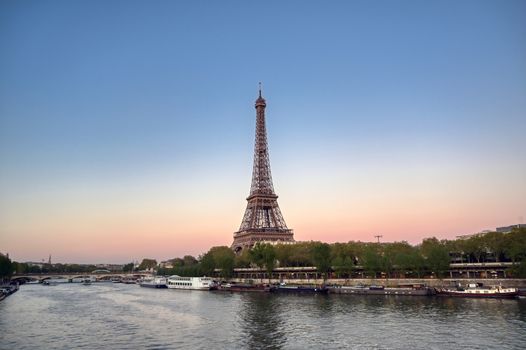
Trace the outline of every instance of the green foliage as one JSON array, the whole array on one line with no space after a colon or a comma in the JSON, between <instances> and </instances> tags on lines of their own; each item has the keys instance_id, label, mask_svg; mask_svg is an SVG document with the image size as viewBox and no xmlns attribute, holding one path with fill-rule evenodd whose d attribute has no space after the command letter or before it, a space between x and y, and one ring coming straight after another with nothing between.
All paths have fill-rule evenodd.
<instances>
[{"instance_id":1,"label":"green foliage","mask_svg":"<svg viewBox=\"0 0 526 350\"><path fill-rule=\"evenodd\" d=\"M146 270L155 268L157 265L157 261L154 259L152 259L144 258L140 264L138 268L140 270Z\"/></svg>"},{"instance_id":2,"label":"green foliage","mask_svg":"<svg viewBox=\"0 0 526 350\"><path fill-rule=\"evenodd\" d=\"M514 262L522 261L526 260L526 231L525 227L520 229L515 229L511 232L505 235L503 245L503 250L506 256Z\"/></svg>"},{"instance_id":3,"label":"green foliage","mask_svg":"<svg viewBox=\"0 0 526 350\"><path fill-rule=\"evenodd\" d=\"M420 249L425 261L426 266L433 272L435 273L437 277L442 277L444 273L448 270L450 261L449 253L444 243L433 237L433 238L424 239L421 245Z\"/></svg>"},{"instance_id":4,"label":"green foliage","mask_svg":"<svg viewBox=\"0 0 526 350\"><path fill-rule=\"evenodd\" d=\"M2 254L0 254L0 279L9 278L12 274L13 273L16 266L12 264L11 260L6 256Z\"/></svg>"},{"instance_id":5,"label":"green foliage","mask_svg":"<svg viewBox=\"0 0 526 350\"><path fill-rule=\"evenodd\" d=\"M183 265L186 266L192 266L198 264L198 260L194 257L190 255L185 255L183 258Z\"/></svg>"},{"instance_id":6,"label":"green foliage","mask_svg":"<svg viewBox=\"0 0 526 350\"><path fill-rule=\"evenodd\" d=\"M327 278L327 274L331 268L331 248L329 244L325 243L315 243L312 247L312 259L316 267L318 272L322 273L325 279Z\"/></svg>"},{"instance_id":7,"label":"green foliage","mask_svg":"<svg viewBox=\"0 0 526 350\"><path fill-rule=\"evenodd\" d=\"M217 246L212 248L200 258L200 270L203 274L208 275L212 275L216 268L221 270L221 277L228 278L232 276L234 267L235 259L235 255L233 251L228 247L224 246Z\"/></svg>"},{"instance_id":8,"label":"green foliage","mask_svg":"<svg viewBox=\"0 0 526 350\"><path fill-rule=\"evenodd\" d=\"M301 242L289 246L292 247L291 254L288 260L289 260L292 265L290 266L313 266L314 262L312 256L312 248L313 242ZM285 266L282 263L281 266Z\"/></svg>"},{"instance_id":9,"label":"green foliage","mask_svg":"<svg viewBox=\"0 0 526 350\"><path fill-rule=\"evenodd\" d=\"M295 249L295 244L278 244L274 247L276 254L276 258L279 264L279 266L294 266L294 264L292 260L293 252L296 248Z\"/></svg>"},{"instance_id":10,"label":"green foliage","mask_svg":"<svg viewBox=\"0 0 526 350\"><path fill-rule=\"evenodd\" d=\"M214 260L213 254L210 251L200 257L199 262L200 260L200 265L201 271L203 275L213 275L216 264Z\"/></svg>"},{"instance_id":11,"label":"green foliage","mask_svg":"<svg viewBox=\"0 0 526 350\"><path fill-rule=\"evenodd\" d=\"M270 280L273 269L274 270L276 263L276 252L274 248L271 244L257 242L252 249L250 249L248 254L250 261L256 265L261 268L265 268Z\"/></svg>"},{"instance_id":12,"label":"green foliage","mask_svg":"<svg viewBox=\"0 0 526 350\"><path fill-rule=\"evenodd\" d=\"M467 254L473 256L476 261L476 262L480 263L483 256L486 251L485 243L485 239L482 237L477 235L469 238L464 242L464 248Z\"/></svg>"},{"instance_id":13,"label":"green foliage","mask_svg":"<svg viewBox=\"0 0 526 350\"><path fill-rule=\"evenodd\" d=\"M372 243L368 244L364 247L362 259L363 263L363 267L369 276L376 278L378 273L382 272L383 268L383 258L380 250L381 246L378 244Z\"/></svg>"},{"instance_id":14,"label":"green foliage","mask_svg":"<svg viewBox=\"0 0 526 350\"><path fill-rule=\"evenodd\" d=\"M249 250L246 250L246 249L242 251L241 254L235 256L235 267L238 268L248 268L252 265L251 264L249 253Z\"/></svg>"},{"instance_id":15,"label":"green foliage","mask_svg":"<svg viewBox=\"0 0 526 350\"><path fill-rule=\"evenodd\" d=\"M133 272L134 267L134 263L132 261L131 263L125 264L123 267L123 272Z\"/></svg>"},{"instance_id":16,"label":"green foliage","mask_svg":"<svg viewBox=\"0 0 526 350\"><path fill-rule=\"evenodd\" d=\"M333 269L335 273L337 278L339 278L345 273L344 260L341 256L337 256L331 260L331 264Z\"/></svg>"}]
</instances>

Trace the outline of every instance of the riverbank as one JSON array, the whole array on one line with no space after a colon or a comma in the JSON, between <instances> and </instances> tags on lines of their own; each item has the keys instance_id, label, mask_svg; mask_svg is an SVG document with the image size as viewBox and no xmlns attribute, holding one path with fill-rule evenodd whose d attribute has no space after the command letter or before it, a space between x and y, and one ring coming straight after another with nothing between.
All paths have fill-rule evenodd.
<instances>
[{"instance_id":1,"label":"riverbank","mask_svg":"<svg viewBox=\"0 0 526 350\"><path fill-rule=\"evenodd\" d=\"M14 285L10 284L11 285L1 285L0 288L0 301L6 298L10 295L16 292L19 288L18 284Z\"/></svg>"},{"instance_id":2,"label":"riverbank","mask_svg":"<svg viewBox=\"0 0 526 350\"><path fill-rule=\"evenodd\" d=\"M456 283L460 283L463 285L470 283L483 283L484 286L499 285L503 287L526 288L526 279L451 279L447 278L443 279L380 279L365 278L367 279L329 279L325 280L321 279L271 279L269 283L278 283L283 282L289 284L323 284L341 286L376 285L387 287L396 287L406 285L423 285L436 288L453 286ZM243 283L249 283L252 281L262 281L268 284L268 279L259 280L234 278L229 281Z\"/></svg>"}]
</instances>

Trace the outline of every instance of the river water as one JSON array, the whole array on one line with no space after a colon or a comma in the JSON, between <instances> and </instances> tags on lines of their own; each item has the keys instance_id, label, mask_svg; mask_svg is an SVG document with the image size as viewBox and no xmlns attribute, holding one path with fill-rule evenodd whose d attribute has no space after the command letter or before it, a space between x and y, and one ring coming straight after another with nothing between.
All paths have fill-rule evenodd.
<instances>
[{"instance_id":1,"label":"river water","mask_svg":"<svg viewBox=\"0 0 526 350\"><path fill-rule=\"evenodd\" d=\"M0 303L0 349L7 349L233 349L438 349L526 349L526 300L504 300L458 299L432 297L321 295L297 295L188 291L142 288L136 285L98 283L88 286L77 284L65 284L56 286L22 285L20 290Z\"/></svg>"}]
</instances>

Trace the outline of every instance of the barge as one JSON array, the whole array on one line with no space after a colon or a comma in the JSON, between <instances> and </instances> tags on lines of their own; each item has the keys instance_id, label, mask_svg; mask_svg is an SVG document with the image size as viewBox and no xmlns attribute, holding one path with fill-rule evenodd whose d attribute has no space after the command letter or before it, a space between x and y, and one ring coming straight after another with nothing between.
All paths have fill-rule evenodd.
<instances>
[{"instance_id":1,"label":"barge","mask_svg":"<svg viewBox=\"0 0 526 350\"><path fill-rule=\"evenodd\" d=\"M154 288L167 288L167 283L166 278L162 277L147 277L142 279L139 283L141 287Z\"/></svg>"},{"instance_id":2,"label":"barge","mask_svg":"<svg viewBox=\"0 0 526 350\"><path fill-rule=\"evenodd\" d=\"M292 285L281 284L272 287L271 292L284 293L312 293L327 294L329 290L325 285L318 286L314 286L308 285L310 286L300 285Z\"/></svg>"},{"instance_id":3,"label":"barge","mask_svg":"<svg viewBox=\"0 0 526 350\"><path fill-rule=\"evenodd\" d=\"M270 292L272 288L270 285L266 284L255 284L235 283L222 283L218 288L218 290L222 291L237 292Z\"/></svg>"},{"instance_id":4,"label":"barge","mask_svg":"<svg viewBox=\"0 0 526 350\"><path fill-rule=\"evenodd\" d=\"M368 295L390 295L413 296L428 296L435 295L436 292L434 288L429 287L420 285L405 286L395 287L373 286L363 286L334 286L328 288L330 293L337 294L345 294Z\"/></svg>"},{"instance_id":5,"label":"barge","mask_svg":"<svg viewBox=\"0 0 526 350\"><path fill-rule=\"evenodd\" d=\"M514 298L519 296L519 292L518 288L506 288L499 286L484 287L482 283L471 283L473 284L468 284L466 288L465 288L458 284L455 288L443 288L437 289L437 296L463 297L486 298Z\"/></svg>"}]
</instances>

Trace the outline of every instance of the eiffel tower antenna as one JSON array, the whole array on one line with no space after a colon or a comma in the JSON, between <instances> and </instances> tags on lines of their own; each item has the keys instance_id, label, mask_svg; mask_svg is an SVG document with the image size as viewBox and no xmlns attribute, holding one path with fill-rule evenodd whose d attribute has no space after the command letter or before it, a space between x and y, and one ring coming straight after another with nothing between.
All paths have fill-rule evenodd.
<instances>
[{"instance_id":1,"label":"eiffel tower antenna","mask_svg":"<svg viewBox=\"0 0 526 350\"><path fill-rule=\"evenodd\" d=\"M282 242L294 242L292 230L287 228L286 224L279 207L277 200L278 197L274 191L271 173L265 121L265 114L266 102L261 93L261 83L259 83L259 96L255 102L256 114L256 127L254 153L254 160L250 193L247 199L247 206L239 230L234 233L234 241L231 247L236 253L240 253L244 249L250 249L256 242L269 242L273 243Z\"/></svg>"}]
</instances>

